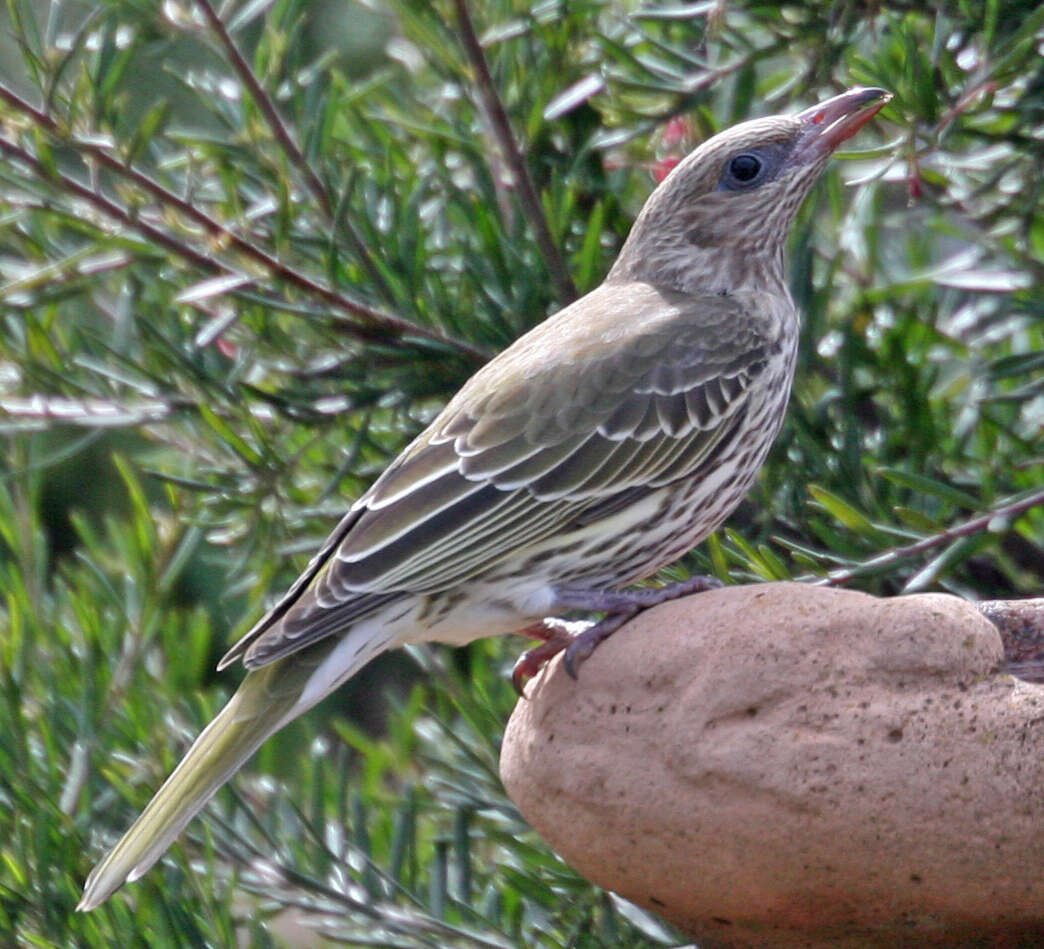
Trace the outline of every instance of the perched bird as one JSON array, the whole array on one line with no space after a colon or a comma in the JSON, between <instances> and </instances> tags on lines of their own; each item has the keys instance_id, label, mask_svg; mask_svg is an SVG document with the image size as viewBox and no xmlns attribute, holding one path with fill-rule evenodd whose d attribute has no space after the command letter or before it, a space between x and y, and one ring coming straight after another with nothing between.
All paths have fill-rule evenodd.
<instances>
[{"instance_id":1,"label":"perched bird","mask_svg":"<svg viewBox=\"0 0 1044 949\"><path fill-rule=\"evenodd\" d=\"M401 644L432 640L461 645L479 637L520 632L546 641L519 662L518 682L563 647L570 672L611 631L640 609L679 590L622 590L678 558L721 524L748 490L780 428L794 373L799 321L785 281L784 248L795 213L837 146L863 126L891 97L883 89L853 89L795 115L749 120L706 141L677 166L649 197L604 284L530 331L471 378L432 423L353 506L288 592L222 659L221 669L240 659L249 671L238 691L201 735L128 832L90 874L78 909L91 910L151 867L200 808L268 736L315 704L378 654ZM547 617L569 609L605 612L607 618L570 641ZM698 578L680 592L707 586Z\"/></svg>"}]
</instances>

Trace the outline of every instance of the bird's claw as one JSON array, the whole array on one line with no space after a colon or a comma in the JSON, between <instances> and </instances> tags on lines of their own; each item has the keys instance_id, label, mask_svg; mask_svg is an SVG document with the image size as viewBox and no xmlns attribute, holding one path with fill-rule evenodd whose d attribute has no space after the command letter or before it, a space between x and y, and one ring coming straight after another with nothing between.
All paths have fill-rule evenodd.
<instances>
[{"instance_id":1,"label":"bird's claw","mask_svg":"<svg viewBox=\"0 0 1044 949\"><path fill-rule=\"evenodd\" d=\"M516 692L521 699L526 699L525 686L528 681L539 673L548 660L566 648L563 644L546 642L525 652L516 660L511 673L511 680Z\"/></svg>"},{"instance_id":2,"label":"bird's claw","mask_svg":"<svg viewBox=\"0 0 1044 949\"><path fill-rule=\"evenodd\" d=\"M643 610L670 600L718 588L724 584L716 578L707 576L695 576L663 587L598 593L590 591L559 591L560 602L569 608L600 610L609 613L600 621L592 624L578 633L572 632L568 623L554 619L547 619L522 631L523 635L542 640L541 644L523 653L513 667L511 678L517 694L524 699L526 682L537 675L548 661L560 652L564 652L563 665L569 676L576 681L580 665L589 658L600 644Z\"/></svg>"},{"instance_id":3,"label":"bird's claw","mask_svg":"<svg viewBox=\"0 0 1044 949\"><path fill-rule=\"evenodd\" d=\"M548 661L560 652L569 648L575 637L564 622L552 619L547 619L523 631L523 635L542 640L541 644L523 653L516 661L512 670L511 679L519 698L526 699L525 684L539 673Z\"/></svg>"},{"instance_id":4,"label":"bird's claw","mask_svg":"<svg viewBox=\"0 0 1044 949\"><path fill-rule=\"evenodd\" d=\"M574 681L578 679L579 666L590 657L598 646L641 611L639 607L633 607L627 611L611 614L574 637L565 649L563 664L567 672Z\"/></svg>"}]
</instances>

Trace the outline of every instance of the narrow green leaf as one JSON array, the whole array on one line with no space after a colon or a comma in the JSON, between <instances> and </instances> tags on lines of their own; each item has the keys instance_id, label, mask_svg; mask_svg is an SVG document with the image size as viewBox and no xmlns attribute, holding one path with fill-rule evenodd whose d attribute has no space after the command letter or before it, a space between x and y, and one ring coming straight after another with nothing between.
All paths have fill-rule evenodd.
<instances>
[{"instance_id":1,"label":"narrow green leaf","mask_svg":"<svg viewBox=\"0 0 1044 949\"><path fill-rule=\"evenodd\" d=\"M917 473L890 467L878 467L874 471L895 483L923 494L932 496L963 509L976 510L982 505L982 500L950 485Z\"/></svg>"},{"instance_id":2,"label":"narrow green leaf","mask_svg":"<svg viewBox=\"0 0 1044 949\"><path fill-rule=\"evenodd\" d=\"M877 532L872 523L867 517L838 495L818 485L808 485L809 492L821 506L840 522L850 529L862 534L869 534Z\"/></svg>"}]
</instances>

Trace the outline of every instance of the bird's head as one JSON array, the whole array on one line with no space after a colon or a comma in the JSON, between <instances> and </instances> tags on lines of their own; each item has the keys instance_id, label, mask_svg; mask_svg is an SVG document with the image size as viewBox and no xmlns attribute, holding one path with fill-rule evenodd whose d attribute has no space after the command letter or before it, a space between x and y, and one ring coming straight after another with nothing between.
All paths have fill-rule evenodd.
<instances>
[{"instance_id":1,"label":"bird's head","mask_svg":"<svg viewBox=\"0 0 1044 949\"><path fill-rule=\"evenodd\" d=\"M856 133L892 96L882 88L855 88L797 114L754 119L728 129L701 144L674 169L648 199L608 279L642 279L688 291L729 292L741 289L781 290L784 285L783 249L796 212L838 145Z\"/></svg>"}]
</instances>

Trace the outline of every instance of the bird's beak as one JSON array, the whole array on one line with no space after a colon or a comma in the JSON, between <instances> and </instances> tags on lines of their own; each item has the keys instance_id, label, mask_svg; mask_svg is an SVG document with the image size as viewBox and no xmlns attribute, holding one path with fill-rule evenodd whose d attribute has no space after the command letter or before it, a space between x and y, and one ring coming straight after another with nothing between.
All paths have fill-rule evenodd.
<instances>
[{"instance_id":1,"label":"bird's beak","mask_svg":"<svg viewBox=\"0 0 1044 949\"><path fill-rule=\"evenodd\" d=\"M851 137L860 129L892 98L892 94L881 88L855 88L827 100L798 114L797 119L806 125L797 150L805 160L815 160L831 153L844 141Z\"/></svg>"}]
</instances>

